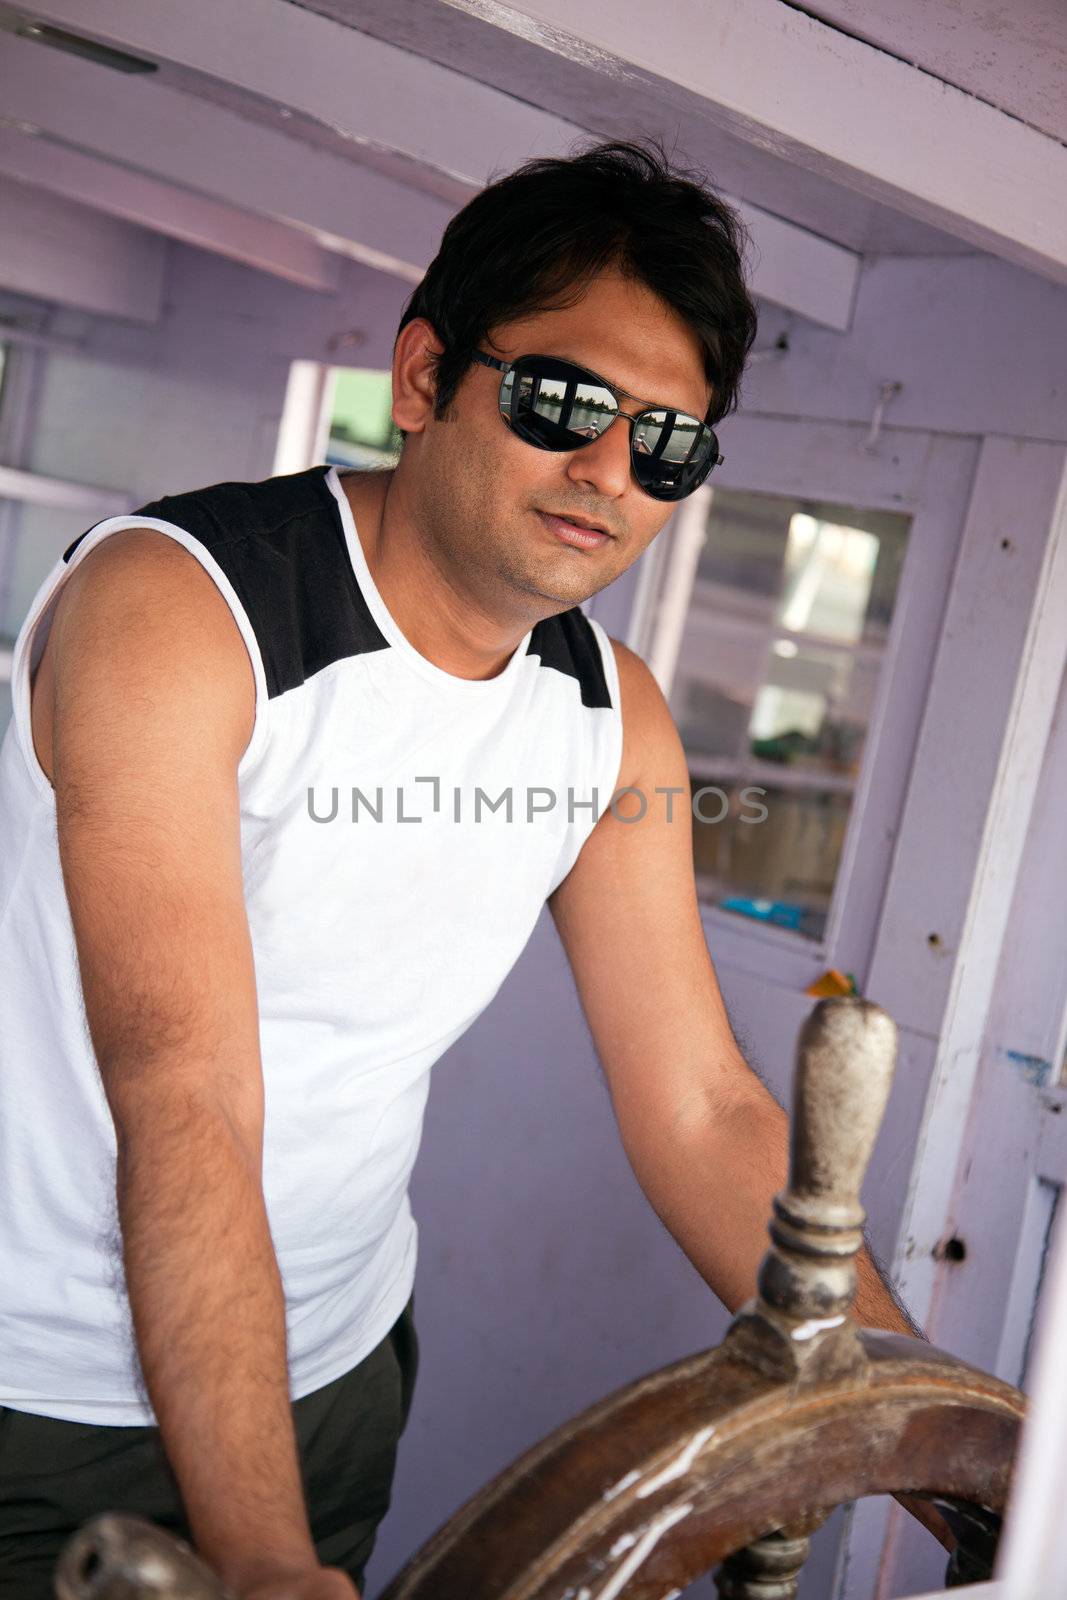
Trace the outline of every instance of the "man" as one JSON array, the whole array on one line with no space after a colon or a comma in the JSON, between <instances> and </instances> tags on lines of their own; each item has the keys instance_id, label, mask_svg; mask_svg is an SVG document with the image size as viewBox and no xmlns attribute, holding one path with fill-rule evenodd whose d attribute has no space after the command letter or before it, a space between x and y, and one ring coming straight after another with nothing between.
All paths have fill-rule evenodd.
<instances>
[{"instance_id":1,"label":"man","mask_svg":"<svg viewBox=\"0 0 1067 1600\"><path fill-rule=\"evenodd\" d=\"M57 1549L82 1518L103 1507L137 1509L180 1531L246 1600L340 1600L358 1585L382 1514L414 1376L414 1227L406 1201L430 1065L484 1008L520 952L546 898L570 961L630 1159L651 1203L714 1291L733 1309L751 1293L771 1196L785 1181L785 1120L734 1044L702 931L694 886L685 755L662 695L644 663L577 608L634 563L719 456L712 425L731 409L756 322L741 274L737 220L715 196L640 147L603 145L569 161L537 161L484 191L453 220L395 340L393 415L406 440L395 472L339 476L320 468L259 484L221 484L99 524L72 545L37 595L15 649L15 717L0 766L6 832L2 965L14 976L1 1015L4 1290L0 1307L0 1571L12 1596L43 1597ZM867 1259L858 1310L867 1323L906 1326Z\"/></svg>"}]
</instances>

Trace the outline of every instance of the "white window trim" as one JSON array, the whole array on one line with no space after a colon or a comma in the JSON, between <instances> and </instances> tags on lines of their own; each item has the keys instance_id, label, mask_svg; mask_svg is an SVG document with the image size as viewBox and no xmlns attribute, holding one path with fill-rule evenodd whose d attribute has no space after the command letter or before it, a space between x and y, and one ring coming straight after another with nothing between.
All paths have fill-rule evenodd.
<instances>
[{"instance_id":1,"label":"white window trim","mask_svg":"<svg viewBox=\"0 0 1067 1600\"><path fill-rule=\"evenodd\" d=\"M716 488L848 503L912 516L912 530L861 763L855 782L853 805L824 936L818 941L702 903L701 916L716 961L791 988L805 987L831 965L854 973L862 992L877 929L878 912L891 864L893 838L924 706L897 703L901 664L926 653L932 661L940 618L963 525L966 497L977 458L977 440L885 429L877 457L860 449L862 431L849 426L746 416L732 419L729 460L710 484L683 503L646 556L636 586L627 643L647 660L665 694L670 690L691 595L704 524ZM885 782L886 770L896 770L896 785Z\"/></svg>"},{"instance_id":2,"label":"white window trim","mask_svg":"<svg viewBox=\"0 0 1067 1600\"><path fill-rule=\"evenodd\" d=\"M328 442L337 369L324 363L304 359L293 361L290 368L272 470L274 476L303 471L324 460Z\"/></svg>"},{"instance_id":3,"label":"white window trim","mask_svg":"<svg viewBox=\"0 0 1067 1600\"><path fill-rule=\"evenodd\" d=\"M47 508L98 514L100 520L113 515L123 515L132 509L132 497L120 491L103 489L0 465L0 497Z\"/></svg>"}]
</instances>

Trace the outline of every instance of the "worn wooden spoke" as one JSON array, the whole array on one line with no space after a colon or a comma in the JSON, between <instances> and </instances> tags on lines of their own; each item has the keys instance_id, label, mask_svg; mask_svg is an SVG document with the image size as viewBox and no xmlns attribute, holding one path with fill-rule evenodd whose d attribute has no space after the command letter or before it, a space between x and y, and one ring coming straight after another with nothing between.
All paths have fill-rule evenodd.
<instances>
[{"instance_id":1,"label":"worn wooden spoke","mask_svg":"<svg viewBox=\"0 0 1067 1600\"><path fill-rule=\"evenodd\" d=\"M716 1575L716 1587L721 1600L796 1600L800 1574L810 1548L810 1539L807 1533L784 1529L769 1534L730 1556L720 1566Z\"/></svg>"},{"instance_id":2,"label":"worn wooden spoke","mask_svg":"<svg viewBox=\"0 0 1067 1600\"><path fill-rule=\"evenodd\" d=\"M736 1317L722 1345L658 1371L604 1399L536 1445L459 1510L394 1579L381 1600L666 1600L715 1567L720 1595L735 1600L788 1600L795 1592L810 1533L834 1506L868 1495L895 1493L956 1550L953 1559L959 1575L988 1576L1024 1413L1021 1392L916 1339L857 1328L850 1314L864 1217L858 1194L889 1091L896 1031L885 1013L867 1001L821 1001L803 1027L798 1047L789 1182L774 1204L770 1248L759 1272L756 1296ZM185 1566L168 1577L166 1536L135 1519L114 1516L85 1525L64 1569L59 1600L204 1600L222 1593L204 1569Z\"/></svg>"}]
</instances>

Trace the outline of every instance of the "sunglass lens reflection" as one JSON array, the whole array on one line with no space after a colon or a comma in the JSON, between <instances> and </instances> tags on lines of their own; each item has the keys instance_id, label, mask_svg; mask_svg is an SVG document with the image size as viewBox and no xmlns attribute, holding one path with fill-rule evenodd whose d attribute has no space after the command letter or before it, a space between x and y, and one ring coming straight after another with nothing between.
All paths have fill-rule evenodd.
<instances>
[{"instance_id":1,"label":"sunglass lens reflection","mask_svg":"<svg viewBox=\"0 0 1067 1600\"><path fill-rule=\"evenodd\" d=\"M594 383L581 381L571 376L546 373L525 373L518 376L515 421L532 433L538 441L553 449L572 449L599 436L615 417L617 408L610 391Z\"/></svg>"},{"instance_id":2,"label":"sunglass lens reflection","mask_svg":"<svg viewBox=\"0 0 1067 1600\"><path fill-rule=\"evenodd\" d=\"M546 358L516 365L503 383L502 399L520 436L541 448L560 452L574 449L599 437L618 415L618 406L611 391L577 368L565 363L555 364ZM706 465L717 444L714 433L698 418L664 409L645 411L632 428L631 457L637 482L654 497L667 500L682 498L706 476Z\"/></svg>"}]
</instances>

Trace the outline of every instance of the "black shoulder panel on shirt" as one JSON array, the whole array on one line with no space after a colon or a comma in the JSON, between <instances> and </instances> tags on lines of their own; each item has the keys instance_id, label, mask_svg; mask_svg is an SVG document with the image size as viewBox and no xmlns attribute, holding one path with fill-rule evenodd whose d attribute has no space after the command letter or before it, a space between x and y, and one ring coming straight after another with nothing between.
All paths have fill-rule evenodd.
<instances>
[{"instance_id":1,"label":"black shoulder panel on shirt","mask_svg":"<svg viewBox=\"0 0 1067 1600\"><path fill-rule=\"evenodd\" d=\"M573 676L580 683L582 703L587 706L611 708L612 703L596 638L589 620L578 606L567 611L539 621L534 626L526 654L540 655L541 665Z\"/></svg>"},{"instance_id":2,"label":"black shoulder panel on shirt","mask_svg":"<svg viewBox=\"0 0 1067 1600\"><path fill-rule=\"evenodd\" d=\"M250 483L225 482L148 503L131 512L171 522L200 541L220 565L244 607L261 648L269 697L283 694L339 659L390 647L370 612L352 569L338 505L325 479L328 468L320 465L301 472ZM66 562L86 535L82 533L63 554Z\"/></svg>"}]
</instances>

